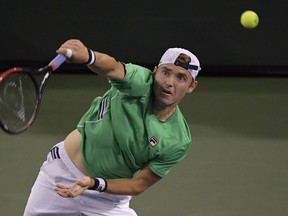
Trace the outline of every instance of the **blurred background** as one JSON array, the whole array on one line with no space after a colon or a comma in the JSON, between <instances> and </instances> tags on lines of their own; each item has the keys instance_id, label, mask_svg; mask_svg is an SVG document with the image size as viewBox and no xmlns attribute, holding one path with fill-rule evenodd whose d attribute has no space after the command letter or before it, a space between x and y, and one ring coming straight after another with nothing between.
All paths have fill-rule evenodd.
<instances>
[{"instance_id":1,"label":"blurred background","mask_svg":"<svg viewBox=\"0 0 288 216\"><path fill-rule=\"evenodd\" d=\"M183 101L180 106L191 128L193 140L189 153L185 159L175 167L169 175L143 194L134 198L131 205L141 216L163 215L196 216L286 216L288 212L288 175L287 171L288 153L287 113L288 103L287 95L288 91L288 45L286 41L288 37L288 2L283 0L265 1L229 1L225 0L169 1L100 1L84 0L80 1L54 0L47 2L2 0L0 10L1 39L0 44L0 66L1 72L12 66L21 66L40 67L48 63L55 55L55 50L69 38L79 38L92 49L109 54L122 61L136 63L152 69L158 62L162 54L170 47L183 47L193 52L200 60L202 69L198 78L199 84L196 90ZM25 133L15 136L8 135L0 131L0 170L1 174L0 195L0 203L1 215L9 216L22 215L29 193L42 163L51 147L62 139L74 128L94 97L105 92L109 87L108 81L89 72L85 66L64 64L51 78L46 89L38 118L32 127ZM258 27L254 29L245 29L240 23L241 13L247 9L256 11L260 20Z\"/></svg>"}]
</instances>

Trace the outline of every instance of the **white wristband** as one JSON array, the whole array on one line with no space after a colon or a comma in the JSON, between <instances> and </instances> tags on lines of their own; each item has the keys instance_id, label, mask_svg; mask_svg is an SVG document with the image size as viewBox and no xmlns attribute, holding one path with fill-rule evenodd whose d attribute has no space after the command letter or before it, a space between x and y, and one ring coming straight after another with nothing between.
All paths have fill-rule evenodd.
<instances>
[{"instance_id":1,"label":"white wristband","mask_svg":"<svg viewBox=\"0 0 288 216\"><path fill-rule=\"evenodd\" d=\"M107 187L107 183L106 180L102 179L103 178L98 178L99 182L99 185L97 189L98 191L103 192L105 191Z\"/></svg>"},{"instance_id":2,"label":"white wristband","mask_svg":"<svg viewBox=\"0 0 288 216\"><path fill-rule=\"evenodd\" d=\"M95 190L100 192L104 192L107 188L107 181L104 179L100 178L96 178L90 177L95 180L93 181L95 182L93 186L91 188L87 188L90 190Z\"/></svg>"}]
</instances>

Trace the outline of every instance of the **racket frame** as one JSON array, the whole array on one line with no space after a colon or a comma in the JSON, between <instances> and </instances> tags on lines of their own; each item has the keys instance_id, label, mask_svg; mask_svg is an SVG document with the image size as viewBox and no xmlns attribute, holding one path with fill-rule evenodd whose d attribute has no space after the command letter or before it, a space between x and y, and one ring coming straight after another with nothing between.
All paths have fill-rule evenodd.
<instances>
[{"instance_id":1,"label":"racket frame","mask_svg":"<svg viewBox=\"0 0 288 216\"><path fill-rule=\"evenodd\" d=\"M29 77L32 81L34 85L36 94L36 100L34 106L33 115L32 113L31 117L25 126L17 131L10 128L0 120L0 126L6 133L14 135L19 134L30 128L39 113L43 92L49 78L52 72L59 68L66 60L72 56L72 54L71 50L67 50L67 54L66 55L60 54L57 55L48 65L37 70L33 70L28 68L20 67L14 67L7 70L2 74L0 76L0 85L7 77L13 73L24 73L29 76ZM44 73L44 76L40 84L40 87L34 76L41 73Z\"/></svg>"}]
</instances>

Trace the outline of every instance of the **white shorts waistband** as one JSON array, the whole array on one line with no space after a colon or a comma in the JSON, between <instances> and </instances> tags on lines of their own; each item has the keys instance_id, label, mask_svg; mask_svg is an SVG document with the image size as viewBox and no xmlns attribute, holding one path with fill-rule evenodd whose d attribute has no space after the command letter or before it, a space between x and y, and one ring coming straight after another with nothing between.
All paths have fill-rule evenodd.
<instances>
[{"instance_id":1,"label":"white shorts waistband","mask_svg":"<svg viewBox=\"0 0 288 216\"><path fill-rule=\"evenodd\" d=\"M79 179L85 176L86 175L82 173L74 164L70 159L69 156L68 156L64 146L64 141L63 141L59 143L54 146L54 147L58 147L59 149L59 155L64 164L65 164L70 171L72 173Z\"/></svg>"}]
</instances>

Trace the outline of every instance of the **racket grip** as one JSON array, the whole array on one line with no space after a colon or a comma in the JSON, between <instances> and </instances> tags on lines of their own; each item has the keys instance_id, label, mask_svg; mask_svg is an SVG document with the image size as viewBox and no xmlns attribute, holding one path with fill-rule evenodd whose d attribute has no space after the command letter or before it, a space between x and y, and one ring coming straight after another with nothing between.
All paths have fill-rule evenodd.
<instances>
[{"instance_id":1,"label":"racket grip","mask_svg":"<svg viewBox=\"0 0 288 216\"><path fill-rule=\"evenodd\" d=\"M58 54L49 64L49 67L50 65L53 71L54 71L62 65L67 59L67 57L66 56L62 54Z\"/></svg>"}]
</instances>

